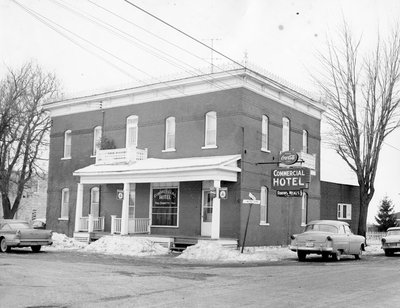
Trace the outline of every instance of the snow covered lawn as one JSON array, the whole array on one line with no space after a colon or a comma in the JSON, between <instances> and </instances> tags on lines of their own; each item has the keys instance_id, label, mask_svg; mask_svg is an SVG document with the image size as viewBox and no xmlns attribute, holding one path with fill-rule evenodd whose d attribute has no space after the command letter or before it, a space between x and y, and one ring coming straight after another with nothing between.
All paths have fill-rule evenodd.
<instances>
[{"instance_id":1,"label":"snow covered lawn","mask_svg":"<svg viewBox=\"0 0 400 308\"><path fill-rule=\"evenodd\" d=\"M166 255L170 252L168 249L147 239L116 235L103 237L96 241L88 245L77 241L62 234L57 233L53 233L53 246L47 246L42 248L45 250L80 250L84 252L90 252L129 256L138 256L142 257L149 256ZM297 255L286 247L276 246L254 247L246 247L243 254L238 250L224 247L217 242L211 241L202 241L195 245L189 247L181 254L176 257L179 259L183 259L210 262L270 262L297 258ZM373 244L366 247L365 255L374 255L383 254L380 244Z\"/></svg>"}]
</instances>

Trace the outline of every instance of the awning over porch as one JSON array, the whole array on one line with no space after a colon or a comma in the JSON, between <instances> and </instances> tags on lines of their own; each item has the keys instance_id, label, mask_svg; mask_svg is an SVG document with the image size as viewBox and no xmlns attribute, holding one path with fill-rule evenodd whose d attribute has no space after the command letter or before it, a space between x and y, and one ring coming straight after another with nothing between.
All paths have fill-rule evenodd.
<instances>
[{"instance_id":1,"label":"awning over porch","mask_svg":"<svg viewBox=\"0 0 400 308\"><path fill-rule=\"evenodd\" d=\"M237 182L237 173L242 171L237 165L237 161L241 159L241 155L212 156L169 159L163 159L151 158L140 160L127 164L94 164L75 171L72 175L80 177L80 183L85 184L99 184L122 183L128 180L133 183L174 182L212 180Z\"/></svg>"}]
</instances>

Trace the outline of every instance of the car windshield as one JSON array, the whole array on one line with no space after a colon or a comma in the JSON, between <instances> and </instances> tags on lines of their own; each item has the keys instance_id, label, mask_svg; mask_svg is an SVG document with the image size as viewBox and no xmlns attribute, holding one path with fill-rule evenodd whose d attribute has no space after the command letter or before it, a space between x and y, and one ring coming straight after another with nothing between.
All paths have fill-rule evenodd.
<instances>
[{"instance_id":1,"label":"car windshield","mask_svg":"<svg viewBox=\"0 0 400 308\"><path fill-rule=\"evenodd\" d=\"M392 231L388 231L387 235L400 235L400 230L390 230Z\"/></svg>"},{"instance_id":2,"label":"car windshield","mask_svg":"<svg viewBox=\"0 0 400 308\"><path fill-rule=\"evenodd\" d=\"M11 228L11 229L15 230L22 229L30 229L30 227L28 223L24 222L12 222L8 223Z\"/></svg>"},{"instance_id":3,"label":"car windshield","mask_svg":"<svg viewBox=\"0 0 400 308\"><path fill-rule=\"evenodd\" d=\"M338 231L337 227L331 225L323 224L311 224L306 226L305 231L319 231L333 233L338 233Z\"/></svg>"}]
</instances>

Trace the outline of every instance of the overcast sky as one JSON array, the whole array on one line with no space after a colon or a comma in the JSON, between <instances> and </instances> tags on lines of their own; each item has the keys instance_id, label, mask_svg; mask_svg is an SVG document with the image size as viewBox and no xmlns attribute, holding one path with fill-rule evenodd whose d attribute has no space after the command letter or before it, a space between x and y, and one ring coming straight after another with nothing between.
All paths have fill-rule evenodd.
<instances>
[{"instance_id":1,"label":"overcast sky","mask_svg":"<svg viewBox=\"0 0 400 308\"><path fill-rule=\"evenodd\" d=\"M4 75L5 67L17 67L31 59L36 61L47 70L56 73L66 95L77 95L159 80L160 76L172 76L177 73L206 73L211 71L211 59L217 69L230 60L218 54L211 54L210 50L177 32L124 1L66 0L0 0L0 74ZM132 0L131 2L208 45L212 43L214 48L235 61L247 61L263 68L302 88L316 91L309 75L318 71L318 52L323 50L327 36L334 37L345 18L356 35L362 35L364 51L374 44L378 31L384 34L395 24L400 13L400 1L357 1L311 0L307 1L257 0L252 1L238 0ZM373 220L379 201L386 195L396 203L396 210L400 212L400 182L397 177L400 172L400 131L387 138L381 157L376 184L376 193L370 207L369 220ZM323 180L354 182L354 178L341 160L336 158L323 146L321 155Z\"/></svg>"}]
</instances>

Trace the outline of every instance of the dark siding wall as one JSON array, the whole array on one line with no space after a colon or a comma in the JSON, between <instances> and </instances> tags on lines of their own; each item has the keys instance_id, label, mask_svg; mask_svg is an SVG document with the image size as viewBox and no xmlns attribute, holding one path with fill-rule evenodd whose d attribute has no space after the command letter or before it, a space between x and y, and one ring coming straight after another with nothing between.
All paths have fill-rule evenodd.
<instances>
[{"instance_id":1,"label":"dark siding wall","mask_svg":"<svg viewBox=\"0 0 400 308\"><path fill-rule=\"evenodd\" d=\"M343 220L349 223L354 233L358 228L358 219L360 211L360 191L358 186L347 185L321 181L321 219L337 220L337 203L345 203L352 204L352 211L351 220Z\"/></svg>"}]
</instances>

